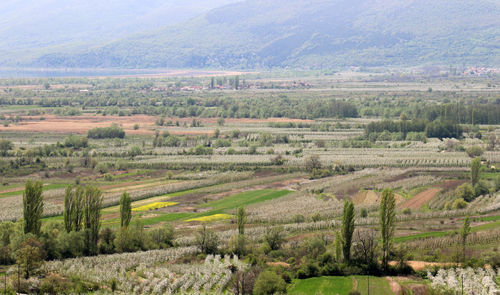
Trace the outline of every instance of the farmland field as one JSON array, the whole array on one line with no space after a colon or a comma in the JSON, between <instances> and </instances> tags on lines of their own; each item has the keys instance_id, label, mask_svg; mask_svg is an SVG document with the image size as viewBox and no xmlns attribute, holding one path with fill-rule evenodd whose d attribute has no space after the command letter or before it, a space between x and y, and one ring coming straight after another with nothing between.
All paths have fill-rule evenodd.
<instances>
[{"instance_id":1,"label":"farmland field","mask_svg":"<svg viewBox=\"0 0 500 295\"><path fill-rule=\"evenodd\" d=\"M323 277L319 278L313 278L302 280L296 281L292 287L287 293L297 295L322 294L333 294L344 295L349 293L352 289L353 285L352 278L348 277Z\"/></svg>"},{"instance_id":2,"label":"farmland field","mask_svg":"<svg viewBox=\"0 0 500 295\"><path fill-rule=\"evenodd\" d=\"M175 75L102 78L0 79L0 272L6 270L8 292L19 290L29 293L162 294L276 294L369 294L382 294L452 294L463 281L470 288L497 292L500 233L500 81L498 76L434 76L421 72L341 72L333 74L320 71L228 73L217 75ZM28 215L28 200L43 202L43 210ZM391 219L391 231L382 230L382 215ZM389 233L388 243L382 243L383 232ZM485 282L480 287L473 284L479 278ZM381 215L387 209L393 214Z\"/></svg>"}]
</instances>

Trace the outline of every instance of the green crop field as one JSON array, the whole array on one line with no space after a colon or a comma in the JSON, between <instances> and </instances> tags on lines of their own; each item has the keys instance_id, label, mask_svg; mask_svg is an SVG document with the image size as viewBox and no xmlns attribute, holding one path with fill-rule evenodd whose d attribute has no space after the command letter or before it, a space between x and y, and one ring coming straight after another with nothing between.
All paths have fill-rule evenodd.
<instances>
[{"instance_id":1,"label":"green crop field","mask_svg":"<svg viewBox=\"0 0 500 295\"><path fill-rule=\"evenodd\" d=\"M353 288L353 282L351 277L320 277L318 278L314 278L299 280L294 281L292 285L288 290L288 294L297 295L314 295L318 294L325 295L329 294L336 295L347 295Z\"/></svg>"},{"instance_id":2,"label":"green crop field","mask_svg":"<svg viewBox=\"0 0 500 295\"><path fill-rule=\"evenodd\" d=\"M319 294L324 295L347 295L352 291L357 291L364 295L368 294L377 295L388 295L393 294L386 279L382 277L364 276L353 276L351 277L322 277L299 280L294 281L288 290L288 294L297 295L315 295Z\"/></svg>"}]
</instances>

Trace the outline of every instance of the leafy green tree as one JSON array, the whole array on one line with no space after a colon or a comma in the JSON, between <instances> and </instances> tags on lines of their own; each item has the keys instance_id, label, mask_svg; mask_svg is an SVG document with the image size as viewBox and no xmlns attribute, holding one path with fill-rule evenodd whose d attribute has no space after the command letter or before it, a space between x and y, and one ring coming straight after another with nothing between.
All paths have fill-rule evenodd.
<instances>
[{"instance_id":1,"label":"leafy green tree","mask_svg":"<svg viewBox=\"0 0 500 295\"><path fill-rule=\"evenodd\" d=\"M209 254L214 254L217 252L219 243L219 239L216 233L213 231L207 228L207 227L204 223L198 232L198 234L196 238L196 244L202 253Z\"/></svg>"},{"instance_id":2,"label":"leafy green tree","mask_svg":"<svg viewBox=\"0 0 500 295\"><path fill-rule=\"evenodd\" d=\"M43 204L42 188L43 186L41 182L39 181L32 182L31 180L27 180L25 187L25 191L23 193L23 206L24 228L24 233L32 233L36 235L40 235L41 225L41 219L43 214L44 202Z\"/></svg>"},{"instance_id":3,"label":"leafy green tree","mask_svg":"<svg viewBox=\"0 0 500 295\"><path fill-rule=\"evenodd\" d=\"M271 250L276 250L280 249L281 246L284 241L284 235L283 231L284 231L283 227L277 226L273 226L275 227L268 227L264 236L264 239L268 245Z\"/></svg>"},{"instance_id":4,"label":"leafy green tree","mask_svg":"<svg viewBox=\"0 0 500 295\"><path fill-rule=\"evenodd\" d=\"M477 181L479 182L474 185L474 197L476 198L482 195L486 195L490 192L488 184L484 181Z\"/></svg>"},{"instance_id":5,"label":"leafy green tree","mask_svg":"<svg viewBox=\"0 0 500 295\"><path fill-rule=\"evenodd\" d=\"M84 226L86 234L86 246L87 254L94 255L98 253L98 247L97 247L100 228L101 224L100 220L102 203L103 202L102 193L97 187L90 186L85 189L85 196L84 219Z\"/></svg>"},{"instance_id":6,"label":"leafy green tree","mask_svg":"<svg viewBox=\"0 0 500 295\"><path fill-rule=\"evenodd\" d=\"M470 220L468 216L467 216L464 221L463 225L460 231L460 234L462 246L462 250L463 262L465 262L466 256L466 246L467 238L471 231L470 222Z\"/></svg>"},{"instance_id":7,"label":"leafy green tree","mask_svg":"<svg viewBox=\"0 0 500 295\"><path fill-rule=\"evenodd\" d=\"M248 241L245 235L238 234L233 236L229 239L228 246L230 252L241 257L247 254L247 247Z\"/></svg>"},{"instance_id":8,"label":"leafy green tree","mask_svg":"<svg viewBox=\"0 0 500 295\"><path fill-rule=\"evenodd\" d=\"M0 265L6 265L11 263L12 259L12 252L10 247L8 246L0 246Z\"/></svg>"},{"instance_id":9,"label":"leafy green tree","mask_svg":"<svg viewBox=\"0 0 500 295\"><path fill-rule=\"evenodd\" d=\"M41 243L36 239L32 238L27 239L16 252L16 262L22 270L24 274L25 279L28 279L36 270L42 266L44 259L44 254Z\"/></svg>"},{"instance_id":10,"label":"leafy green tree","mask_svg":"<svg viewBox=\"0 0 500 295\"><path fill-rule=\"evenodd\" d=\"M484 151L480 146L473 146L466 149L466 151L467 155L472 158L477 157L481 157L479 156L483 155Z\"/></svg>"},{"instance_id":11,"label":"leafy green tree","mask_svg":"<svg viewBox=\"0 0 500 295\"><path fill-rule=\"evenodd\" d=\"M67 232L76 231L80 231L82 223L83 218L84 196L84 191L83 187L79 186L74 187L70 185L66 189L65 193L64 206L64 210L63 214L64 218L64 227Z\"/></svg>"},{"instance_id":12,"label":"leafy green tree","mask_svg":"<svg viewBox=\"0 0 500 295\"><path fill-rule=\"evenodd\" d=\"M175 234L173 225L167 224L161 227L152 229L147 232L149 236L149 237L154 244L154 248L164 248L168 247L173 246L174 242L174 238Z\"/></svg>"},{"instance_id":13,"label":"leafy green tree","mask_svg":"<svg viewBox=\"0 0 500 295\"><path fill-rule=\"evenodd\" d=\"M244 235L244 231L247 217L246 216L246 211L244 207L239 207L237 211L237 218L238 232L240 235Z\"/></svg>"},{"instance_id":14,"label":"leafy green tree","mask_svg":"<svg viewBox=\"0 0 500 295\"><path fill-rule=\"evenodd\" d=\"M74 209L72 213L72 226L73 230L79 232L82 228L83 221L84 217L85 197L85 189L81 186L77 186L74 192L73 196L74 200L73 202L74 206Z\"/></svg>"},{"instance_id":15,"label":"leafy green tree","mask_svg":"<svg viewBox=\"0 0 500 295\"><path fill-rule=\"evenodd\" d=\"M120 215L121 227L128 227L130 223L132 216L131 200L130 195L126 192L124 192L121 197L120 202Z\"/></svg>"},{"instance_id":16,"label":"leafy green tree","mask_svg":"<svg viewBox=\"0 0 500 295\"><path fill-rule=\"evenodd\" d=\"M69 185L70 186L67 186L65 191L64 206L64 210L63 214L64 220L64 225L66 232L70 233L73 229L73 216L75 208L74 199L73 186Z\"/></svg>"},{"instance_id":17,"label":"leafy green tree","mask_svg":"<svg viewBox=\"0 0 500 295\"><path fill-rule=\"evenodd\" d=\"M390 189L385 189L382 193L382 198L380 206L380 224L382 247L382 263L385 270L388 268L389 256L392 245L392 239L394 234L396 217L394 191Z\"/></svg>"},{"instance_id":18,"label":"leafy green tree","mask_svg":"<svg viewBox=\"0 0 500 295\"><path fill-rule=\"evenodd\" d=\"M480 177L481 161L480 159L476 157L476 158L473 159L471 163L471 181L473 186L478 183Z\"/></svg>"},{"instance_id":19,"label":"leafy green tree","mask_svg":"<svg viewBox=\"0 0 500 295\"><path fill-rule=\"evenodd\" d=\"M0 225L0 246L8 246L11 242L11 236L12 236L14 232L15 224L12 222L1 222Z\"/></svg>"},{"instance_id":20,"label":"leafy green tree","mask_svg":"<svg viewBox=\"0 0 500 295\"><path fill-rule=\"evenodd\" d=\"M112 229L108 228L105 228L100 231L100 234L99 253L104 254L110 254L114 253L114 245L115 233Z\"/></svg>"},{"instance_id":21,"label":"leafy green tree","mask_svg":"<svg viewBox=\"0 0 500 295\"><path fill-rule=\"evenodd\" d=\"M355 227L354 222L355 216L354 205L351 201L345 200L344 205L343 211L342 226L341 230L342 234L342 248L344 259L347 263L350 263L351 257L350 253L351 255L352 238L354 231Z\"/></svg>"},{"instance_id":22,"label":"leafy green tree","mask_svg":"<svg viewBox=\"0 0 500 295\"><path fill-rule=\"evenodd\" d=\"M463 198L459 198L455 200L452 205L452 208L456 210L463 209L465 209L467 206L468 204Z\"/></svg>"},{"instance_id":23,"label":"leafy green tree","mask_svg":"<svg viewBox=\"0 0 500 295\"><path fill-rule=\"evenodd\" d=\"M137 251L140 249L136 244L134 240L133 231L130 229L125 227L121 227L117 232L116 236L114 240L114 247L118 253L130 252Z\"/></svg>"},{"instance_id":24,"label":"leafy green tree","mask_svg":"<svg viewBox=\"0 0 500 295\"><path fill-rule=\"evenodd\" d=\"M142 151L140 147L136 145L134 145L134 147L133 145L129 151L129 156L132 158L136 158L134 157L138 156L142 154Z\"/></svg>"},{"instance_id":25,"label":"leafy green tree","mask_svg":"<svg viewBox=\"0 0 500 295\"><path fill-rule=\"evenodd\" d=\"M61 257L64 258L79 257L84 255L85 249L85 233L81 231L80 232L72 231L68 233L64 231L57 236L57 243Z\"/></svg>"},{"instance_id":26,"label":"leafy green tree","mask_svg":"<svg viewBox=\"0 0 500 295\"><path fill-rule=\"evenodd\" d=\"M279 275L272 271L263 271L258 277L255 283L253 293L255 295L263 295L282 294L286 293L286 282Z\"/></svg>"},{"instance_id":27,"label":"leafy green tree","mask_svg":"<svg viewBox=\"0 0 500 295\"><path fill-rule=\"evenodd\" d=\"M2 156L6 156L8 151L12 149L13 147L13 145L11 141L6 140L2 139L1 141L0 139L0 155Z\"/></svg>"},{"instance_id":28,"label":"leafy green tree","mask_svg":"<svg viewBox=\"0 0 500 295\"><path fill-rule=\"evenodd\" d=\"M473 200L474 198L474 190L472 186L468 183L464 183L456 188L455 192L458 197L463 199L464 200L469 202Z\"/></svg>"},{"instance_id":29,"label":"leafy green tree","mask_svg":"<svg viewBox=\"0 0 500 295\"><path fill-rule=\"evenodd\" d=\"M335 252L335 257L338 263L339 262L342 260L342 239L340 231L336 231L335 234L334 248Z\"/></svg>"},{"instance_id":30,"label":"leafy green tree","mask_svg":"<svg viewBox=\"0 0 500 295\"><path fill-rule=\"evenodd\" d=\"M309 156L305 161L305 166L308 172L309 171L313 171L315 169L321 169L322 166L320 161L320 157L317 155L311 155L313 156Z\"/></svg>"}]
</instances>

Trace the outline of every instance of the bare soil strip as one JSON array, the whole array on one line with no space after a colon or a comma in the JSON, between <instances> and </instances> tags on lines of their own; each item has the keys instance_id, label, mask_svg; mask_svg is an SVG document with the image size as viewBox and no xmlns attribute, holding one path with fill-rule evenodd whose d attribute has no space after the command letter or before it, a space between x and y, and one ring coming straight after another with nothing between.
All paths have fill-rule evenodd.
<instances>
[{"instance_id":1,"label":"bare soil strip","mask_svg":"<svg viewBox=\"0 0 500 295\"><path fill-rule=\"evenodd\" d=\"M412 198L404 202L400 207L414 209L418 209L420 208L435 197L442 189L440 188L431 188L419 193Z\"/></svg>"}]
</instances>

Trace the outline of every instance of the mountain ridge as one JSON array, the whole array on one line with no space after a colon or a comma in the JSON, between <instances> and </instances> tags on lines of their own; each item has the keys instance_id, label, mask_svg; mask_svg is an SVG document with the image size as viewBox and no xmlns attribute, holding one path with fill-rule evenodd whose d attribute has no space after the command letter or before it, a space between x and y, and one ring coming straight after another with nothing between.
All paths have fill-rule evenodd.
<instances>
[{"instance_id":1,"label":"mountain ridge","mask_svg":"<svg viewBox=\"0 0 500 295\"><path fill-rule=\"evenodd\" d=\"M487 0L470 1L460 0L374 0L287 0L264 1L260 0L248 0L213 9L184 23L114 41L90 50L85 49L78 52L54 52L35 58L32 64L39 66L74 67L173 68L239 68L284 67L316 68L342 66L406 66L426 64L477 64L495 66L500 65L500 19L500 2Z\"/></svg>"}]
</instances>

